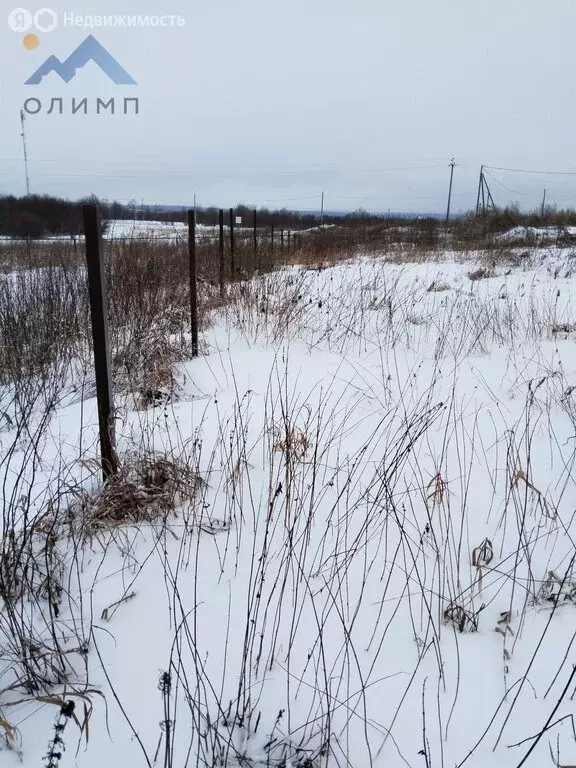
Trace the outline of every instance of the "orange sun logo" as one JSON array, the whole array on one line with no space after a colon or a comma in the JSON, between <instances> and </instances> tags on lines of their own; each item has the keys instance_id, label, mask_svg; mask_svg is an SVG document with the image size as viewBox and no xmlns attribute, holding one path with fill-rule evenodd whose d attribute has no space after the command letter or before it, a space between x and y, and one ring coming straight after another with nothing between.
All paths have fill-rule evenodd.
<instances>
[{"instance_id":1,"label":"orange sun logo","mask_svg":"<svg viewBox=\"0 0 576 768\"><path fill-rule=\"evenodd\" d=\"M32 33L26 35L23 40L24 47L28 50L35 50L40 44L40 39L36 34Z\"/></svg>"}]
</instances>

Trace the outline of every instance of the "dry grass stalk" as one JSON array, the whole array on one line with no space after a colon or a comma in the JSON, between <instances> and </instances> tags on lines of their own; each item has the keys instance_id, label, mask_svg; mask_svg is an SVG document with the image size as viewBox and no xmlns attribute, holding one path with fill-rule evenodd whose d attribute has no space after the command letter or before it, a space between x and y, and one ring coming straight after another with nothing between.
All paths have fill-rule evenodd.
<instances>
[{"instance_id":1,"label":"dry grass stalk","mask_svg":"<svg viewBox=\"0 0 576 768\"><path fill-rule=\"evenodd\" d=\"M561 334L568 334L572 333L576 330L576 326L570 324L564 323L558 323L552 325L551 330L552 335Z\"/></svg>"},{"instance_id":2,"label":"dry grass stalk","mask_svg":"<svg viewBox=\"0 0 576 768\"><path fill-rule=\"evenodd\" d=\"M429 292L443 292L451 290L451 286L449 284L435 281L433 281L430 285L427 290Z\"/></svg>"},{"instance_id":3,"label":"dry grass stalk","mask_svg":"<svg viewBox=\"0 0 576 768\"><path fill-rule=\"evenodd\" d=\"M278 428L275 428L275 436L273 446L273 450L283 453L289 462L304 460L310 446L308 436L301 430L295 427L282 433Z\"/></svg>"},{"instance_id":4,"label":"dry grass stalk","mask_svg":"<svg viewBox=\"0 0 576 768\"><path fill-rule=\"evenodd\" d=\"M450 623L458 629L459 633L463 633L467 630L471 632L478 632L479 616L485 606L483 605L475 612L467 610L461 605L451 602L444 611L443 616L445 623Z\"/></svg>"},{"instance_id":5,"label":"dry grass stalk","mask_svg":"<svg viewBox=\"0 0 576 768\"><path fill-rule=\"evenodd\" d=\"M495 273L492 269L481 267L468 273L468 276L471 281L477 281L485 279L489 279L495 277Z\"/></svg>"},{"instance_id":6,"label":"dry grass stalk","mask_svg":"<svg viewBox=\"0 0 576 768\"><path fill-rule=\"evenodd\" d=\"M96 495L82 500L84 533L89 536L101 530L126 525L137 525L143 523L152 523L163 520L179 506L193 502L199 489L204 481L184 462L161 456L150 456L125 464Z\"/></svg>"},{"instance_id":7,"label":"dry grass stalk","mask_svg":"<svg viewBox=\"0 0 576 768\"><path fill-rule=\"evenodd\" d=\"M550 505L542 492L538 490L528 478L525 472L521 469L517 469L513 475L512 482L513 487L517 488L520 481L523 481L528 488L536 495L536 506L542 513L546 517L552 520L556 518L557 515L555 510Z\"/></svg>"},{"instance_id":8,"label":"dry grass stalk","mask_svg":"<svg viewBox=\"0 0 576 768\"><path fill-rule=\"evenodd\" d=\"M18 732L15 726L13 725L0 714L0 728L2 732L7 749L15 752L21 760L22 757L21 752L18 746Z\"/></svg>"},{"instance_id":9,"label":"dry grass stalk","mask_svg":"<svg viewBox=\"0 0 576 768\"><path fill-rule=\"evenodd\" d=\"M430 482L427 487L427 502L431 501L433 506L441 505L444 500L447 490L447 485L442 476L441 473L437 473L435 477Z\"/></svg>"},{"instance_id":10,"label":"dry grass stalk","mask_svg":"<svg viewBox=\"0 0 576 768\"><path fill-rule=\"evenodd\" d=\"M477 579L480 592L482 591L483 568L489 566L492 561L494 556L493 545L490 539L485 538L479 546L472 551L472 565L476 568L477 574Z\"/></svg>"}]
</instances>

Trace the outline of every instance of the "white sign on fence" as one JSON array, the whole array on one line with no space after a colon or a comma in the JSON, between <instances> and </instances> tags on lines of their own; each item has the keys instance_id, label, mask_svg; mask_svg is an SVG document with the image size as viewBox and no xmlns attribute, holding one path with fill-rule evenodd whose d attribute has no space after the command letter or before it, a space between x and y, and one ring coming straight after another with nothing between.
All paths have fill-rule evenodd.
<instances>
[{"instance_id":1,"label":"white sign on fence","mask_svg":"<svg viewBox=\"0 0 576 768\"><path fill-rule=\"evenodd\" d=\"M236 216L235 219L235 224L241 226L242 224L242 217L240 216Z\"/></svg>"}]
</instances>

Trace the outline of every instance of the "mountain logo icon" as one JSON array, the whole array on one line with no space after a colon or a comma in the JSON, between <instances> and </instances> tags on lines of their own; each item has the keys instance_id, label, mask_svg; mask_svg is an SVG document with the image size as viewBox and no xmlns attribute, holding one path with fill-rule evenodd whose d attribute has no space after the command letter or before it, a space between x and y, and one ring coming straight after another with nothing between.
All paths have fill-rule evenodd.
<instances>
[{"instance_id":1,"label":"mountain logo icon","mask_svg":"<svg viewBox=\"0 0 576 768\"><path fill-rule=\"evenodd\" d=\"M94 36L89 35L65 61L61 61L54 55L50 56L34 73L24 84L29 85L38 85L50 72L55 72L68 84L76 75L78 70L91 61L95 62L106 75L117 85L137 85L136 81L132 77L106 49L98 42Z\"/></svg>"}]
</instances>

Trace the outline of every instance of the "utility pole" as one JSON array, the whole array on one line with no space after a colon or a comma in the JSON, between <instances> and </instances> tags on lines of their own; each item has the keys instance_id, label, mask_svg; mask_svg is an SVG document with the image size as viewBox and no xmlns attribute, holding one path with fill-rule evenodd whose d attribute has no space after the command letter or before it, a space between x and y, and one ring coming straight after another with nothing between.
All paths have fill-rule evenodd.
<instances>
[{"instance_id":1,"label":"utility pole","mask_svg":"<svg viewBox=\"0 0 576 768\"><path fill-rule=\"evenodd\" d=\"M541 215L543 218L545 211L546 199L547 193L547 189L545 188L544 190L542 203L541 210Z\"/></svg>"},{"instance_id":2,"label":"utility pole","mask_svg":"<svg viewBox=\"0 0 576 768\"><path fill-rule=\"evenodd\" d=\"M446 220L446 222L449 222L450 218L451 201L453 184L453 180L455 164L454 158L451 159L450 166L450 180L448 198Z\"/></svg>"},{"instance_id":3,"label":"utility pole","mask_svg":"<svg viewBox=\"0 0 576 768\"><path fill-rule=\"evenodd\" d=\"M483 173L484 165L481 165L480 172L478 190L476 209L476 216L480 215L479 214L480 208L481 193L483 188Z\"/></svg>"},{"instance_id":4,"label":"utility pole","mask_svg":"<svg viewBox=\"0 0 576 768\"><path fill-rule=\"evenodd\" d=\"M321 212L320 223L321 227L323 225L324 215L324 191L322 191L321 200Z\"/></svg>"},{"instance_id":5,"label":"utility pole","mask_svg":"<svg viewBox=\"0 0 576 768\"><path fill-rule=\"evenodd\" d=\"M477 199L476 210L476 215L479 216L480 212L485 216L490 211L496 211L496 206L484 173L484 165L481 165Z\"/></svg>"},{"instance_id":6,"label":"utility pole","mask_svg":"<svg viewBox=\"0 0 576 768\"><path fill-rule=\"evenodd\" d=\"M25 172L26 184L26 193L28 197L30 194L30 183L28 165L28 158L26 138L25 129L25 114L23 109L20 112L22 130L21 135L23 143L24 159Z\"/></svg>"}]
</instances>

